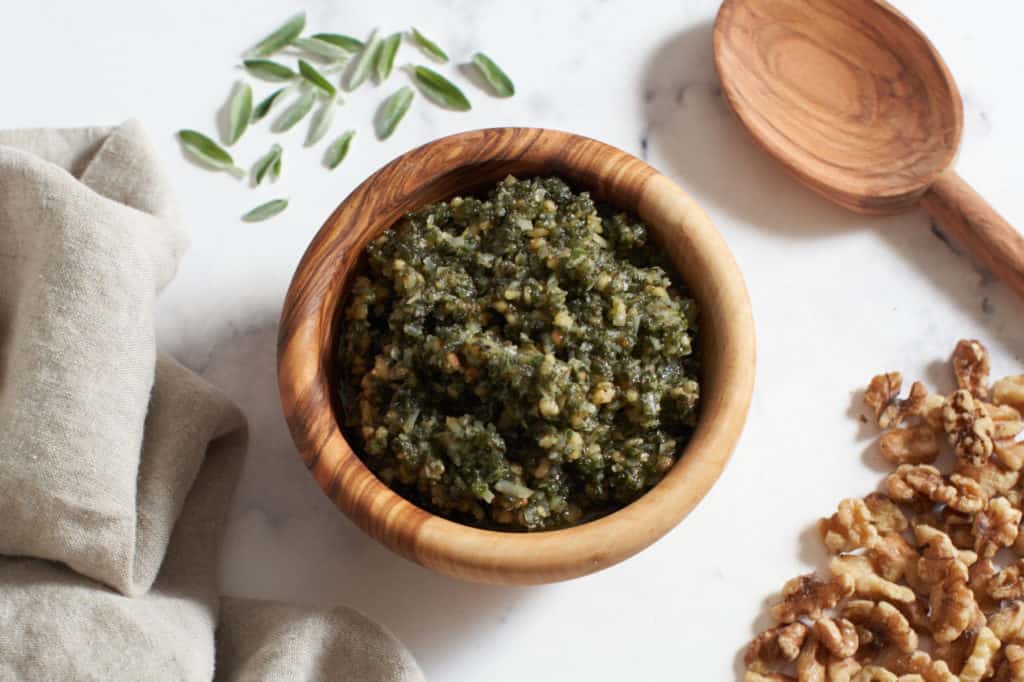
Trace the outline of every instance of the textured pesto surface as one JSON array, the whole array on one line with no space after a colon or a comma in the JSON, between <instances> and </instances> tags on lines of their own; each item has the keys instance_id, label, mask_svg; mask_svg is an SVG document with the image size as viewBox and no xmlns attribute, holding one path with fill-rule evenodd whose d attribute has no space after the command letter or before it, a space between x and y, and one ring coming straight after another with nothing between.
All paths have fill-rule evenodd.
<instances>
[{"instance_id":1,"label":"textured pesto surface","mask_svg":"<svg viewBox=\"0 0 1024 682\"><path fill-rule=\"evenodd\" d=\"M645 226L627 215L598 209L587 193L575 194L558 178L519 180L507 177L482 199L458 198L413 213L367 246L368 274L357 279L345 309L338 351L344 426L367 464L382 480L424 508L462 522L511 529L545 529L565 526L631 501L653 486L674 462L694 423L699 392L691 346L697 312L693 300L680 296L648 246Z\"/></svg>"}]
</instances>

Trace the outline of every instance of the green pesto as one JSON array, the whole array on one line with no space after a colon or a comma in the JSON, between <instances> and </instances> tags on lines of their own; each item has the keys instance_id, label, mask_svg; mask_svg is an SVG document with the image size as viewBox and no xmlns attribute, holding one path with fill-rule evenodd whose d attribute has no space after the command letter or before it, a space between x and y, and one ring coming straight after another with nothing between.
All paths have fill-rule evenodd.
<instances>
[{"instance_id":1,"label":"green pesto","mask_svg":"<svg viewBox=\"0 0 1024 682\"><path fill-rule=\"evenodd\" d=\"M514 530L541 530L571 525L632 501L654 485L674 463L695 422L698 397L697 368L691 345L696 321L695 301L680 295L647 240L646 226L628 215L598 208L587 193L576 194L559 178L508 179L495 186L483 199L458 197L414 212L367 246L367 274L356 279L345 308L338 351L343 424L368 466L386 483L426 509L465 523Z\"/></svg>"}]
</instances>

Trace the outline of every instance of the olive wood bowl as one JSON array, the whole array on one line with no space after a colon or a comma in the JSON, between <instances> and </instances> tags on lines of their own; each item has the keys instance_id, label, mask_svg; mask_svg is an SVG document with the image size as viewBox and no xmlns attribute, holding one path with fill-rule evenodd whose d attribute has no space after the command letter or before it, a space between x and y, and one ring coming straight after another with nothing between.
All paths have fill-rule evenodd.
<instances>
[{"instance_id":1,"label":"olive wood bowl","mask_svg":"<svg viewBox=\"0 0 1024 682\"><path fill-rule=\"evenodd\" d=\"M278 339L278 378L284 412L298 452L324 493L365 532L405 558L457 578L497 584L535 584L570 579L600 570L639 552L680 523L715 483L736 445L748 411L755 377L754 329L748 293L732 254L703 211L674 183L637 158L601 142L560 131L525 128L493 128L445 137L406 153L374 173L339 205L308 247L293 278L283 308ZM338 311L366 244L409 212L436 201L482 191L511 173L520 177L542 174L561 176L577 191L589 190L596 199L638 216L648 225L657 248L662 248L700 306L696 347L702 361L702 393L698 424L679 461L655 487L633 503L596 520L566 529L538 532L482 530L429 513L392 491L365 466L341 431L335 415L335 349L341 320Z\"/></svg>"}]
</instances>

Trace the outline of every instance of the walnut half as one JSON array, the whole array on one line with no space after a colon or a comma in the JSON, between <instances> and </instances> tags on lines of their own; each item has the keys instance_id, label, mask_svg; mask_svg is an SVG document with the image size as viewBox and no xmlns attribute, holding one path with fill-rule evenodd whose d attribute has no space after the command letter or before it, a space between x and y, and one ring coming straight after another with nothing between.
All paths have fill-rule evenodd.
<instances>
[{"instance_id":1,"label":"walnut half","mask_svg":"<svg viewBox=\"0 0 1024 682\"><path fill-rule=\"evenodd\" d=\"M907 520L897 505L882 493L873 493L865 497L845 499L840 502L836 513L819 521L819 532L826 547L832 553L846 552L862 548L871 548L879 539L879 533L900 532L906 529L908 525Z\"/></svg>"},{"instance_id":2,"label":"walnut half","mask_svg":"<svg viewBox=\"0 0 1024 682\"><path fill-rule=\"evenodd\" d=\"M973 532L975 540L974 549L981 558L992 558L1000 548L1013 545L1018 535L1022 514L1020 510L1013 508L1005 497L999 497L990 500L985 510L976 514L973 523Z\"/></svg>"},{"instance_id":3,"label":"walnut half","mask_svg":"<svg viewBox=\"0 0 1024 682\"><path fill-rule=\"evenodd\" d=\"M769 674L796 660L799 654L808 633L808 627L802 623L796 622L787 625L777 626L764 631L752 640L747 649L744 660L748 670L762 674Z\"/></svg>"},{"instance_id":4,"label":"walnut half","mask_svg":"<svg viewBox=\"0 0 1024 682\"><path fill-rule=\"evenodd\" d=\"M962 513L973 513L982 509L986 500L984 493L978 482L961 475L953 474L947 482L939 470L931 465L902 465L885 479L886 492L894 501L908 503L919 503L923 500L938 504L944 504Z\"/></svg>"},{"instance_id":5,"label":"walnut half","mask_svg":"<svg viewBox=\"0 0 1024 682\"><path fill-rule=\"evenodd\" d=\"M942 410L943 426L950 443L959 458L977 466L984 464L993 453L993 438L994 424L978 400L977 402L969 391L960 389L947 398Z\"/></svg>"},{"instance_id":6,"label":"walnut half","mask_svg":"<svg viewBox=\"0 0 1024 682\"><path fill-rule=\"evenodd\" d=\"M894 606L887 602L873 602L869 600L854 599L847 602L842 609L842 617L870 632L874 642L888 644L905 653L913 652L918 647L918 636L905 616Z\"/></svg>"},{"instance_id":7,"label":"walnut half","mask_svg":"<svg viewBox=\"0 0 1024 682\"><path fill-rule=\"evenodd\" d=\"M988 351L981 342L973 339L959 341L954 350L951 360L955 378L960 389L966 390L978 398L983 399L988 398L990 363Z\"/></svg>"},{"instance_id":8,"label":"walnut half","mask_svg":"<svg viewBox=\"0 0 1024 682\"><path fill-rule=\"evenodd\" d=\"M781 623L793 622L802 617L807 617L813 620L821 617L825 610L833 608L843 599L854 593L854 581L847 576L836 577L830 580L824 580L812 573L793 578L785 583L782 590L782 601L772 607L772 616Z\"/></svg>"}]
</instances>

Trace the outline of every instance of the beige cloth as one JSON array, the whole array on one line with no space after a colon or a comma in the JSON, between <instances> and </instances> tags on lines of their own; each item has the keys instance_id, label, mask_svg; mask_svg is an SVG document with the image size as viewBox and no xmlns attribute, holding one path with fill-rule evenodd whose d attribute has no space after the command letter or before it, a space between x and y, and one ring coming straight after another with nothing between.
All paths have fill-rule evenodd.
<instances>
[{"instance_id":1,"label":"beige cloth","mask_svg":"<svg viewBox=\"0 0 1024 682\"><path fill-rule=\"evenodd\" d=\"M156 297L173 276L187 240L154 157L136 122L118 128L0 132L0 680L213 680L245 680L423 680L411 656L387 631L348 609L311 609L227 599L219 628L216 558L223 520L245 451L245 419L227 398L192 372L156 351L153 320Z\"/></svg>"}]
</instances>

